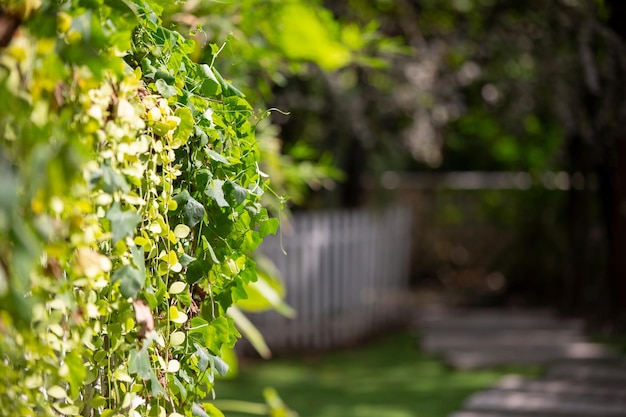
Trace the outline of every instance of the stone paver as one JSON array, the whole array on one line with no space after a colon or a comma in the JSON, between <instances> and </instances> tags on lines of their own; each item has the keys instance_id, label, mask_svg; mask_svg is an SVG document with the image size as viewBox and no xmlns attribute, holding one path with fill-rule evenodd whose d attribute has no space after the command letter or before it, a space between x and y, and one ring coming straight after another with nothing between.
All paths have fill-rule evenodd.
<instances>
[{"instance_id":1,"label":"stone paver","mask_svg":"<svg viewBox=\"0 0 626 417\"><path fill-rule=\"evenodd\" d=\"M626 363L620 359L613 361L560 361L552 365L547 371L546 376L550 378L565 378L578 381L585 381L596 384L607 383L626 387Z\"/></svg>"},{"instance_id":2,"label":"stone paver","mask_svg":"<svg viewBox=\"0 0 626 417\"><path fill-rule=\"evenodd\" d=\"M530 345L522 338L519 345L503 346L491 345L487 344L489 339L487 335L485 346L473 346L465 348L446 349L443 354L445 361L455 367L463 369L481 368L512 364L520 365L547 364L561 358L580 359L613 357L615 354L602 345L581 342L569 343L563 343L555 340L554 345L544 344Z\"/></svg>"},{"instance_id":3,"label":"stone paver","mask_svg":"<svg viewBox=\"0 0 626 417\"><path fill-rule=\"evenodd\" d=\"M614 353L610 351L603 345L588 343L584 334L582 322L578 320L562 320L547 311L525 311L480 310L476 311L450 311L421 314L416 323L421 335L421 345L424 350L441 355L446 362L452 366L463 369L513 364L544 364L561 358L586 359L614 357Z\"/></svg>"},{"instance_id":4,"label":"stone paver","mask_svg":"<svg viewBox=\"0 0 626 417\"><path fill-rule=\"evenodd\" d=\"M591 397L599 399L615 400L626 401L626 384L616 384L605 381L598 381L582 380L562 378L560 379L545 377L540 380L533 380L516 375L511 375L502 379L494 388L502 390L518 391L536 393L544 393L574 395L580 397Z\"/></svg>"},{"instance_id":5,"label":"stone paver","mask_svg":"<svg viewBox=\"0 0 626 417\"><path fill-rule=\"evenodd\" d=\"M514 375L508 376L490 389L475 394L466 400L462 409L449 417L626 417L626 362L604 346L587 342L581 321L561 319L546 311L527 311L480 310L476 311L445 311L432 314L422 314L417 321L422 348L429 352L440 355L451 366L465 369L515 364L534 364L547 366L544 376L536 381Z\"/></svg>"},{"instance_id":6,"label":"stone paver","mask_svg":"<svg viewBox=\"0 0 626 417\"><path fill-rule=\"evenodd\" d=\"M561 393L557 394L519 391L515 390L505 390L491 389L474 394L466 401L464 409L470 411L524 412L528 413L557 414L571 416L576 415L609 417L613 416L626 417L626 403L621 399L616 399L598 398L567 393Z\"/></svg>"}]
</instances>

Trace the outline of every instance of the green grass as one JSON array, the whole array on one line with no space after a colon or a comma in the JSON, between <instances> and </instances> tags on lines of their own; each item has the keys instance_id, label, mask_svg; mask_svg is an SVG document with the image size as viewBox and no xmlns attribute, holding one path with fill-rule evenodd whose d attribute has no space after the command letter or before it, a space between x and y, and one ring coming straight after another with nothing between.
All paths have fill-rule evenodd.
<instances>
[{"instance_id":1,"label":"green grass","mask_svg":"<svg viewBox=\"0 0 626 417\"><path fill-rule=\"evenodd\" d=\"M535 375L539 372L539 368L507 368L473 371L460 371L449 368L436 358L419 351L416 340L407 333L392 335L358 348L311 357L284 359L277 359L249 364L241 369L237 379L217 382L217 398L224 400L237 400L263 402L262 390L267 386L274 387L285 403L302 417L444 417L459 408L464 400L473 392L489 387L504 375L512 372ZM249 417L251 415L225 411L226 417Z\"/></svg>"}]
</instances>

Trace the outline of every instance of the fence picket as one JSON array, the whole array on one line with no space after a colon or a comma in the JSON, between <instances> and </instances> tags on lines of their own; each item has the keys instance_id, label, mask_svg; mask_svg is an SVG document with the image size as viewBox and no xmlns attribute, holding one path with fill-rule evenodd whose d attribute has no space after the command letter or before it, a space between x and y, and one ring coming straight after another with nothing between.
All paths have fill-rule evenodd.
<instances>
[{"instance_id":1,"label":"fence picket","mask_svg":"<svg viewBox=\"0 0 626 417\"><path fill-rule=\"evenodd\" d=\"M267 343L273 351L323 349L341 346L367 336L401 317L397 297L408 288L411 232L410 227L410 210L395 206L380 212L369 209L347 211L329 211L310 213L296 213L292 220L292 230L283 236L283 243L288 256L283 255L278 236L269 236L262 245L260 252L273 261L282 276L287 293L286 301L297 311L296 319L286 319L274 312L249 315L251 319L266 338ZM243 351L249 350L250 346L243 343Z\"/></svg>"}]
</instances>

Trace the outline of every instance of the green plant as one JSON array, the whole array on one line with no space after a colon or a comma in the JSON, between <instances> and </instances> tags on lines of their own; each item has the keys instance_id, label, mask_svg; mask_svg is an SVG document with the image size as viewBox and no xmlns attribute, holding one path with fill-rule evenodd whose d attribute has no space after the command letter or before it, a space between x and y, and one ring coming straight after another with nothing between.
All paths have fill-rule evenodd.
<instances>
[{"instance_id":1,"label":"green plant","mask_svg":"<svg viewBox=\"0 0 626 417\"><path fill-rule=\"evenodd\" d=\"M195 42L161 25L162 6L156 0L81 0L45 2L30 1L3 1L0 11L4 27L0 60L0 194L0 409L3 415L40 416L69 415L95 416L140 415L169 416L222 416L221 412L206 400L213 392L215 378L228 372L227 358L239 335L228 309L239 300L247 298L246 287L258 277L250 254L267 234L274 233L279 225L260 204L266 177L259 169L259 154L251 121L252 109L240 91L222 77L214 65L219 49L213 44L210 64L196 64L191 58Z\"/></svg>"},{"instance_id":2,"label":"green plant","mask_svg":"<svg viewBox=\"0 0 626 417\"><path fill-rule=\"evenodd\" d=\"M319 0L243 0L234 2L197 2L175 3L168 7L171 22L179 27L181 31L191 31L201 44L212 43L221 44L220 62L229 67L229 76L241 87L254 108L272 108L271 115L257 126L259 147L262 157L262 170L270 175L273 193L267 193L263 201L274 213L279 207L284 209L284 195L288 198L289 205L310 206L310 190L333 189L346 178L342 171L340 154L334 146L327 146L323 141L345 143L345 138L337 139L338 134L331 128L352 119L341 113L340 123L321 115L325 111L336 113L341 106L354 107L344 97L334 102L326 90L331 87L333 95L340 95L344 89L351 89L360 71L367 68L378 74L388 63L388 56L402 50L396 42L381 35L376 18L371 16L365 24L360 24L351 19L343 19L332 11L332 6ZM290 120L295 120L307 126L299 132L281 129ZM200 48L194 53L208 61L212 59L210 48ZM301 82L312 87L307 91L302 93L297 85ZM307 116L302 107L316 114L315 118ZM285 100L286 95L293 96L294 101ZM223 15L234 16L223 20ZM339 82L328 81L337 77ZM358 94L361 100L365 94Z\"/></svg>"}]
</instances>

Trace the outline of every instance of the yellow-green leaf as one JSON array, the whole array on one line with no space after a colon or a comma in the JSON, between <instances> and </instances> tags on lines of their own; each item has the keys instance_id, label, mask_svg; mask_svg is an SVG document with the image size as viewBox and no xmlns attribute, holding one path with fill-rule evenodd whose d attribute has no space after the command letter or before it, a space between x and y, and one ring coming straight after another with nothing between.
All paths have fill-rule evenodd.
<instances>
[{"instance_id":1,"label":"yellow-green leaf","mask_svg":"<svg viewBox=\"0 0 626 417\"><path fill-rule=\"evenodd\" d=\"M180 239L185 238L190 234L190 229L187 225L183 224L179 224L175 227L174 231L174 235L178 238Z\"/></svg>"},{"instance_id":2,"label":"yellow-green leaf","mask_svg":"<svg viewBox=\"0 0 626 417\"><path fill-rule=\"evenodd\" d=\"M177 360L173 359L168 362L167 368L167 372L170 373L175 373L179 371L180 369L180 362Z\"/></svg>"},{"instance_id":3,"label":"yellow-green leaf","mask_svg":"<svg viewBox=\"0 0 626 417\"><path fill-rule=\"evenodd\" d=\"M184 291L186 287L186 283L179 281L173 283L170 287L168 292L171 294L178 294Z\"/></svg>"},{"instance_id":4,"label":"yellow-green leaf","mask_svg":"<svg viewBox=\"0 0 626 417\"><path fill-rule=\"evenodd\" d=\"M78 407L74 405L56 403L52 405L60 414L72 416L74 415L78 415L80 411Z\"/></svg>"},{"instance_id":5,"label":"yellow-green leaf","mask_svg":"<svg viewBox=\"0 0 626 417\"><path fill-rule=\"evenodd\" d=\"M189 108L185 107L180 107L175 111L175 115L180 118L180 122L176 131L174 135L175 140L180 142L181 144L185 144L189 138L193 130L194 126L194 121L193 116Z\"/></svg>"},{"instance_id":6,"label":"yellow-green leaf","mask_svg":"<svg viewBox=\"0 0 626 417\"><path fill-rule=\"evenodd\" d=\"M56 385L47 389L47 394L52 397L56 399L65 399L67 396L66 390L57 385Z\"/></svg>"},{"instance_id":7,"label":"yellow-green leaf","mask_svg":"<svg viewBox=\"0 0 626 417\"><path fill-rule=\"evenodd\" d=\"M170 345L173 346L178 346L183 344L186 338L186 336L184 332L176 331L170 334Z\"/></svg>"},{"instance_id":8,"label":"yellow-green leaf","mask_svg":"<svg viewBox=\"0 0 626 417\"><path fill-rule=\"evenodd\" d=\"M180 324L182 324L186 322L188 317L187 316L184 312L180 311L175 307L177 306L170 306L169 310L170 316L170 320L175 323Z\"/></svg>"}]
</instances>

